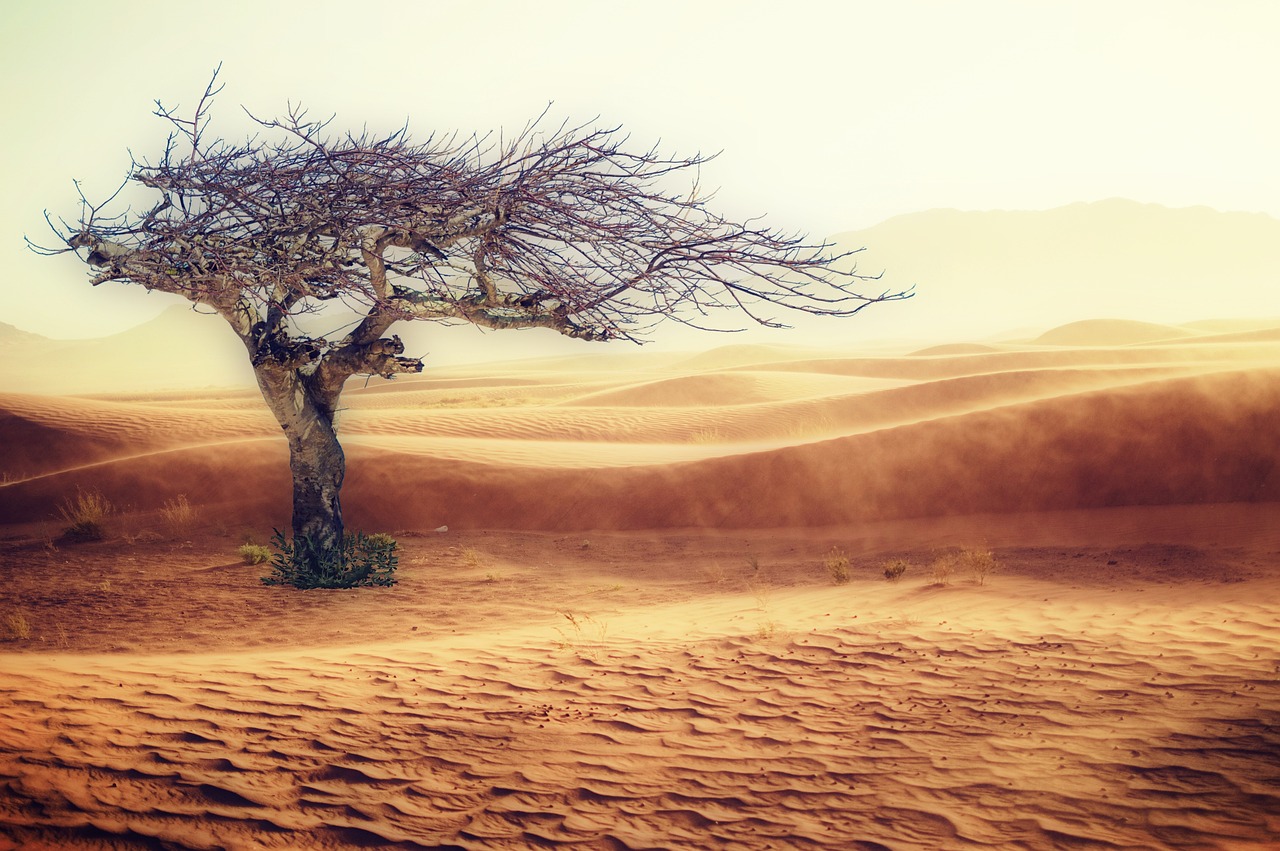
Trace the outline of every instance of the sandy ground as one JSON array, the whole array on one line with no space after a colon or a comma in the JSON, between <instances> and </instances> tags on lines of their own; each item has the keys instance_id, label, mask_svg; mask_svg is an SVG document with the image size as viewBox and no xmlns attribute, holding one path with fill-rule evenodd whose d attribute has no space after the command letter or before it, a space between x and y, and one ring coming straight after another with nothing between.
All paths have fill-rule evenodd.
<instances>
[{"instance_id":1,"label":"sandy ground","mask_svg":"<svg viewBox=\"0 0 1280 851\"><path fill-rule=\"evenodd\" d=\"M1151 328L1100 323L1060 330L1050 344L958 346L894 358L734 347L698 355L565 359L462 369L353 390L341 424L350 464L344 498L351 526L394 532L401 545L400 585L386 589L302 592L263 586L236 551L287 520L287 477L275 428L252 394L200 392L104 398L0 395L0 559L0 847L41 848L1223 848L1280 848L1280 450L1270 438L1280 406L1280 336L1266 331L1152 335ZM100 492L115 505L103 542L62 540L58 508L80 490ZM935 575L934 563L961 548L993 552L998 566L990 575ZM198 514L175 526L160 508L185 494ZM848 557L849 582L836 583L827 567L834 549ZM900 581L883 578L886 561L908 562Z\"/></svg>"}]
</instances>

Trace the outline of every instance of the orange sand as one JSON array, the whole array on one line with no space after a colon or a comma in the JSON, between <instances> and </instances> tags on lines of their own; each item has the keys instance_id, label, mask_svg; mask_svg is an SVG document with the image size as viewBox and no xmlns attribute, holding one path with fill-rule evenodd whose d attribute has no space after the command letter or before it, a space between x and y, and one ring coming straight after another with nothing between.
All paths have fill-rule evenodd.
<instances>
[{"instance_id":1,"label":"orange sand","mask_svg":"<svg viewBox=\"0 0 1280 851\"><path fill-rule=\"evenodd\" d=\"M894 358L733 346L696 356L589 357L458 368L350 391L340 425L350 461L344 500L350 526L395 532L401 544L400 584L391 589L299 592L262 586L235 552L246 534L263 543L288 518L288 473L278 431L252 393L209 391L95 398L0 394L0 547L6 579L0 615L0 848L1114 848L1280 848L1280 450L1270 438L1280 407L1278 335L1178 328L1162 341L1149 324L1084 323L1035 343L945 347ZM58 506L79 488L99 489L119 508L102 543L59 542ZM962 572L936 585L929 564L956 546L992 549L1001 567L981 585ZM200 514L187 528L167 528L158 509L184 493ZM851 557L851 581L834 585L823 562L834 547ZM880 575L890 557L911 563L899 583Z\"/></svg>"}]
</instances>

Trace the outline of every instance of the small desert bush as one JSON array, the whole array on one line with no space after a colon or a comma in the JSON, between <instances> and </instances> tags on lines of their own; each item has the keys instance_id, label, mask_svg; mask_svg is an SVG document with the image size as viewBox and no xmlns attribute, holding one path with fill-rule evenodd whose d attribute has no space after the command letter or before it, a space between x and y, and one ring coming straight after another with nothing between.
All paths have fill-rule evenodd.
<instances>
[{"instance_id":1,"label":"small desert bush","mask_svg":"<svg viewBox=\"0 0 1280 851\"><path fill-rule=\"evenodd\" d=\"M113 509L111 503L98 490L88 491L78 488L76 497L65 500L60 510L63 520L68 524L63 533L63 538L72 541L81 541L102 540L106 534L103 524Z\"/></svg>"},{"instance_id":2,"label":"small desert bush","mask_svg":"<svg viewBox=\"0 0 1280 851\"><path fill-rule=\"evenodd\" d=\"M254 565L266 563L271 559L272 551L268 547L252 543L244 543L238 550L239 554L246 565Z\"/></svg>"},{"instance_id":3,"label":"small desert bush","mask_svg":"<svg viewBox=\"0 0 1280 851\"><path fill-rule=\"evenodd\" d=\"M850 559L844 551L837 547L833 547L824 560L824 564L830 577L835 584L847 584L850 579Z\"/></svg>"},{"instance_id":4,"label":"small desert bush","mask_svg":"<svg viewBox=\"0 0 1280 851\"><path fill-rule=\"evenodd\" d=\"M967 572L976 584L985 584L986 578L997 569L998 565L992 553L987 550L970 548L938 554L931 566L934 585L946 585L957 571Z\"/></svg>"},{"instance_id":5,"label":"small desert bush","mask_svg":"<svg viewBox=\"0 0 1280 851\"><path fill-rule=\"evenodd\" d=\"M26 640L30 638L31 634L31 627L29 622L25 615L19 611L13 611L5 615L4 622L6 637L18 640Z\"/></svg>"},{"instance_id":6,"label":"small desert bush","mask_svg":"<svg viewBox=\"0 0 1280 851\"><path fill-rule=\"evenodd\" d=\"M899 581L908 568L907 562L901 559L887 561L884 565L883 570L883 574L886 580L891 582L895 582Z\"/></svg>"},{"instance_id":7,"label":"small desert bush","mask_svg":"<svg viewBox=\"0 0 1280 851\"><path fill-rule=\"evenodd\" d=\"M160 512L162 518L167 527L174 533L184 533L190 530L198 516L198 512L189 502L186 494L180 494L175 499L166 500Z\"/></svg>"},{"instance_id":8,"label":"small desert bush","mask_svg":"<svg viewBox=\"0 0 1280 851\"><path fill-rule=\"evenodd\" d=\"M997 569L998 565L992 553L988 550L972 549L966 549L961 551L957 558L959 563L970 575L975 583L981 585L985 584L987 577Z\"/></svg>"},{"instance_id":9,"label":"small desert bush","mask_svg":"<svg viewBox=\"0 0 1280 851\"><path fill-rule=\"evenodd\" d=\"M943 553L937 555L931 565L931 576L933 585L944 586L949 584L951 576L954 572L958 558L955 553Z\"/></svg>"},{"instance_id":10,"label":"small desert bush","mask_svg":"<svg viewBox=\"0 0 1280 851\"><path fill-rule=\"evenodd\" d=\"M337 547L326 547L306 536L300 536L289 541L277 530L272 540L276 550L271 560L272 574L262 577L262 583L270 585L289 585L299 589L328 588L348 588L370 586L389 586L395 584L395 572L398 565L397 542L387 534L365 534L346 535Z\"/></svg>"}]
</instances>

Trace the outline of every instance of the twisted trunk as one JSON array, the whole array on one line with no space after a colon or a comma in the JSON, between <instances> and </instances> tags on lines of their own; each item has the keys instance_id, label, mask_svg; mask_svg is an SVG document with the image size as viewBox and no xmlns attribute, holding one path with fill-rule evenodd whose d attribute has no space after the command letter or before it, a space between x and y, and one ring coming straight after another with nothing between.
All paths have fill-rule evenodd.
<instances>
[{"instance_id":1,"label":"twisted trunk","mask_svg":"<svg viewBox=\"0 0 1280 851\"><path fill-rule=\"evenodd\" d=\"M294 369L263 362L255 367L257 382L267 404L282 427L289 446L293 493L292 534L294 539L305 538L311 541L316 552L332 552L341 545L343 534L340 493L345 471L345 458L334 429L333 418L338 394L311 386L306 377Z\"/></svg>"}]
</instances>

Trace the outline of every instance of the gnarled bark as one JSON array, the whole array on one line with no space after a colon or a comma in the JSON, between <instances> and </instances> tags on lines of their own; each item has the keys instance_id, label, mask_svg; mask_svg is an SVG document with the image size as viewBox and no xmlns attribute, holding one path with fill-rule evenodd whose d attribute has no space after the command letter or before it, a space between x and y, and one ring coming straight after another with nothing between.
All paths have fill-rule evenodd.
<instances>
[{"instance_id":1,"label":"gnarled bark","mask_svg":"<svg viewBox=\"0 0 1280 851\"><path fill-rule=\"evenodd\" d=\"M417 359L400 357L404 348L398 337L378 338L385 325L368 316L361 327L365 336L375 336L370 342L362 342L358 333L333 346L321 340L289 339L280 326L282 315L271 321L254 322L243 336L261 393L282 429L289 446L293 494L292 537L307 538L313 546L306 552L333 553L341 547L344 531L339 493L345 476L345 457L336 433L335 417L346 380L354 374L374 374L389 377L399 373L421 371L422 363ZM245 305L235 316L253 313L251 306Z\"/></svg>"},{"instance_id":2,"label":"gnarled bark","mask_svg":"<svg viewBox=\"0 0 1280 851\"><path fill-rule=\"evenodd\" d=\"M318 550L331 552L340 547L344 532L340 500L340 491L345 473L345 457L336 435L333 411L326 400L318 399L306 380L297 371L269 363L255 366L255 375L264 399L281 426L289 446L292 481L292 533L294 538L306 537L316 544Z\"/></svg>"}]
</instances>

